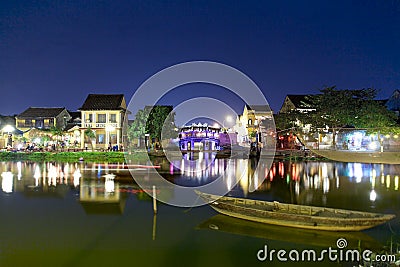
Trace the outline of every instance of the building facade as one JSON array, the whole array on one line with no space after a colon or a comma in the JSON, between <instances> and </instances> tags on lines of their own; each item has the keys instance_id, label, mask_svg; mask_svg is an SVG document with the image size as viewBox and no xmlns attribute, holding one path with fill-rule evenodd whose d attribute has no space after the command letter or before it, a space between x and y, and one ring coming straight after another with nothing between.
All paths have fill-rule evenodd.
<instances>
[{"instance_id":1,"label":"building facade","mask_svg":"<svg viewBox=\"0 0 400 267\"><path fill-rule=\"evenodd\" d=\"M93 149L107 149L111 146L112 147L116 146L120 148L124 141L123 130L125 120L126 108L126 102L123 94L89 94L85 101L80 109L81 115L81 125L80 130L81 144L81 148L93 146ZM94 140L90 140L91 138L87 136L88 129L94 132Z\"/></svg>"},{"instance_id":2,"label":"building facade","mask_svg":"<svg viewBox=\"0 0 400 267\"><path fill-rule=\"evenodd\" d=\"M244 108L243 113L237 117L235 126L233 127L234 131L238 133L238 143L246 144L252 141L260 141L264 138L261 137L264 136L268 130L268 128L265 122L269 121L273 122L273 113L267 105L245 105Z\"/></svg>"},{"instance_id":3,"label":"building facade","mask_svg":"<svg viewBox=\"0 0 400 267\"><path fill-rule=\"evenodd\" d=\"M16 116L16 128L22 131L26 131L34 128L43 130L50 129L53 127L63 130L66 126L71 117L67 110L63 107L50 108L44 107L30 107L20 114Z\"/></svg>"},{"instance_id":4,"label":"building facade","mask_svg":"<svg viewBox=\"0 0 400 267\"><path fill-rule=\"evenodd\" d=\"M202 124L202 123L194 124L183 126L181 129L179 135L179 145L181 151L210 151L219 149L219 145L220 141L219 139L220 131L220 127L216 127L210 126L206 123Z\"/></svg>"},{"instance_id":5,"label":"building facade","mask_svg":"<svg viewBox=\"0 0 400 267\"><path fill-rule=\"evenodd\" d=\"M312 105L310 99L314 95L286 95L285 99L279 112L280 113L288 113L292 111L308 112L316 109L312 107Z\"/></svg>"}]
</instances>

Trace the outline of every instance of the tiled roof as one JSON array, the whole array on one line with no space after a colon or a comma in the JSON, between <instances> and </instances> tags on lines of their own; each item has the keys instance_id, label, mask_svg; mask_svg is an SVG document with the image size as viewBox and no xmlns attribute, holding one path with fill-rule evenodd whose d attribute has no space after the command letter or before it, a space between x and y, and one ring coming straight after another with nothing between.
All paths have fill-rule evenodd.
<instances>
[{"instance_id":1,"label":"tiled roof","mask_svg":"<svg viewBox=\"0 0 400 267\"><path fill-rule=\"evenodd\" d=\"M395 90L391 96L387 101L385 104L389 110L396 111L400 111L400 90Z\"/></svg>"},{"instance_id":2,"label":"tiled roof","mask_svg":"<svg viewBox=\"0 0 400 267\"><path fill-rule=\"evenodd\" d=\"M78 110L117 110L124 109L123 103L124 99L124 95L122 94L89 94L81 108Z\"/></svg>"},{"instance_id":3,"label":"tiled roof","mask_svg":"<svg viewBox=\"0 0 400 267\"><path fill-rule=\"evenodd\" d=\"M70 114L71 118L71 120L74 120L78 118L80 119L81 117L81 112L77 111L69 111L68 109L68 113Z\"/></svg>"},{"instance_id":4,"label":"tiled roof","mask_svg":"<svg viewBox=\"0 0 400 267\"><path fill-rule=\"evenodd\" d=\"M270 107L267 105L246 105L246 106L248 110L252 110L256 112L267 112L271 111Z\"/></svg>"},{"instance_id":5,"label":"tiled roof","mask_svg":"<svg viewBox=\"0 0 400 267\"><path fill-rule=\"evenodd\" d=\"M7 124L11 125L15 125L15 117L13 116L6 116L0 115L0 128L3 125L7 125Z\"/></svg>"},{"instance_id":6,"label":"tiled roof","mask_svg":"<svg viewBox=\"0 0 400 267\"><path fill-rule=\"evenodd\" d=\"M53 108L33 107L30 107L16 117L21 118L54 118L58 116L65 108L61 107Z\"/></svg>"},{"instance_id":7,"label":"tiled roof","mask_svg":"<svg viewBox=\"0 0 400 267\"><path fill-rule=\"evenodd\" d=\"M312 103L310 102L310 98L314 95L287 95L288 99L289 98L296 108L309 108L309 107Z\"/></svg>"}]
</instances>

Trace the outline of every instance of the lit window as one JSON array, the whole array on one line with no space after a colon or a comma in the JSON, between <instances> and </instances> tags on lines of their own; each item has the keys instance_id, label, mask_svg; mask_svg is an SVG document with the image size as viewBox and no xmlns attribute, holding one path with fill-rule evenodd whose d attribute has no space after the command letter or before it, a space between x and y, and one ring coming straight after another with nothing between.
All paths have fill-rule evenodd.
<instances>
[{"instance_id":1,"label":"lit window","mask_svg":"<svg viewBox=\"0 0 400 267\"><path fill-rule=\"evenodd\" d=\"M110 123L116 123L116 114L110 114Z\"/></svg>"},{"instance_id":2,"label":"lit window","mask_svg":"<svg viewBox=\"0 0 400 267\"><path fill-rule=\"evenodd\" d=\"M85 118L86 116L86 122L90 123L91 121L92 123L92 114L86 114Z\"/></svg>"},{"instance_id":3,"label":"lit window","mask_svg":"<svg viewBox=\"0 0 400 267\"><path fill-rule=\"evenodd\" d=\"M105 134L98 134L97 137L97 143L100 144L104 144L104 138L105 140L104 135Z\"/></svg>"},{"instance_id":4,"label":"lit window","mask_svg":"<svg viewBox=\"0 0 400 267\"><path fill-rule=\"evenodd\" d=\"M98 114L97 121L99 123L105 123L106 121L106 114Z\"/></svg>"}]
</instances>

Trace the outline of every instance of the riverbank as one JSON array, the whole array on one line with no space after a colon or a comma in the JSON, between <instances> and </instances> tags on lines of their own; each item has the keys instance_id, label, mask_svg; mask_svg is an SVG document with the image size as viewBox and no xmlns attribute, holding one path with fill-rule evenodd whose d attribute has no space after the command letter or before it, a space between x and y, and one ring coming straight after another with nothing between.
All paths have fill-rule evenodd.
<instances>
[{"instance_id":1,"label":"riverbank","mask_svg":"<svg viewBox=\"0 0 400 267\"><path fill-rule=\"evenodd\" d=\"M328 158L328 159L340 162L351 162L366 163L389 164L400 164L400 152L391 151L379 152L358 151L338 150L311 150L316 154L320 155L322 157Z\"/></svg>"},{"instance_id":2,"label":"riverbank","mask_svg":"<svg viewBox=\"0 0 400 267\"><path fill-rule=\"evenodd\" d=\"M166 157L163 151L152 151L148 153L141 150L139 151L134 151L128 155L123 152L56 152L16 152L6 151L0 152L0 161L21 161L25 160L34 161L48 161L71 162L77 162L82 160L86 162L110 162L121 163L126 161L126 159L130 161L147 161L149 157L152 158ZM278 160L304 161L327 160L326 158L320 157L315 157L315 155L303 155L305 154L286 151L283 153L279 153L278 150L275 154L271 156ZM226 154L217 153L216 158L229 158L231 153L224 155ZM179 152L177 156L181 157L183 155ZM240 157L232 157L235 158L242 158Z\"/></svg>"},{"instance_id":3,"label":"riverbank","mask_svg":"<svg viewBox=\"0 0 400 267\"><path fill-rule=\"evenodd\" d=\"M50 161L73 162L83 161L88 162L121 162L121 163L125 161L124 152L0 152L0 161L17 161L21 160L40 161ZM143 159L143 153L134 153L130 154L130 159L139 160Z\"/></svg>"}]
</instances>

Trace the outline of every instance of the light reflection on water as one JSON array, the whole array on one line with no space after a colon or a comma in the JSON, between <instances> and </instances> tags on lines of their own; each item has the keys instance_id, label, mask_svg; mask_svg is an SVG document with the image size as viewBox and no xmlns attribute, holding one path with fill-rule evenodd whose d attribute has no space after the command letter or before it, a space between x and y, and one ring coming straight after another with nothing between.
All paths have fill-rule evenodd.
<instances>
[{"instance_id":1,"label":"light reflection on water","mask_svg":"<svg viewBox=\"0 0 400 267\"><path fill-rule=\"evenodd\" d=\"M178 264L183 261L181 252L185 250L188 264L191 258L203 253L202 262L210 266L217 266L213 258L215 247L209 244L219 239L217 251L222 253L220 267L228 261L230 266L257 265L254 254L265 242L268 236L254 237L247 232L249 225L242 226L247 237L222 234L218 231L201 231L193 230L201 223L216 214L208 207L185 210L164 205L159 205L157 219L153 216L151 199L134 183L128 171L129 165L104 163L70 163L0 162L1 181L0 214L2 221L0 252L0 266L16 266L19 259L28 256L33 266L55 266L48 251L53 251L54 260L63 262L62 266L91 266L108 262L103 251L109 251L123 263L130 263L133 255L142 266L163 266L162 259L169 258L169 264ZM299 162L275 161L269 170L261 160L261 169L253 170L256 162L242 159L215 159L211 170L199 173L193 172L191 166L174 167L160 158L155 164L160 166L160 172L167 179L180 184L192 186L211 182L230 165L231 169L224 181L231 195L293 203L318 205L361 210L394 213L400 217L399 180L400 166L396 165L323 162ZM400 228L397 218L390 226L384 225L369 231L372 236L383 242L393 237L397 239ZM252 188L260 179L264 179L262 186L252 193ZM274 241L277 246L297 246L283 241ZM287 232L289 237L294 233L290 230L283 229L278 236ZM182 166L182 162L177 162L174 166ZM244 173L242 180L237 173Z\"/></svg>"},{"instance_id":2,"label":"light reflection on water","mask_svg":"<svg viewBox=\"0 0 400 267\"><path fill-rule=\"evenodd\" d=\"M331 193L341 191L346 192L357 188L362 188L362 193L367 195L370 202L379 201L386 194L399 191L399 183L400 165L322 162L291 162L275 161L269 170L263 162L259 162L260 168L255 170L256 162L242 159L215 159L212 163L206 162L211 168L200 168L200 171L196 171L196 162L189 166L185 160L169 164L162 160L155 163L161 166L160 173L167 179L177 184L185 186L198 186L211 182L227 171L224 176L226 187L234 195L242 195L246 197L253 191L253 187L261 178L265 181L253 194L262 198L270 198L268 192L281 191L285 184L287 188L286 193L291 193L291 198L278 199L279 201L303 204L319 204L326 205L326 197ZM118 189L118 183L114 181L115 176L118 179L122 177L126 183L133 183L128 170L129 165L121 163L114 164L102 163L68 163L2 162L0 166L1 174L1 188L3 192L8 194L24 190L28 188L40 188L45 191L49 188L59 185L68 185L72 188L78 188L82 182L86 183L94 179L98 180L96 186L104 186L104 192L115 193ZM310 194L320 196L320 202L313 203L310 199ZM180 170L174 166L181 166ZM260 193L265 193L263 197Z\"/></svg>"}]
</instances>

